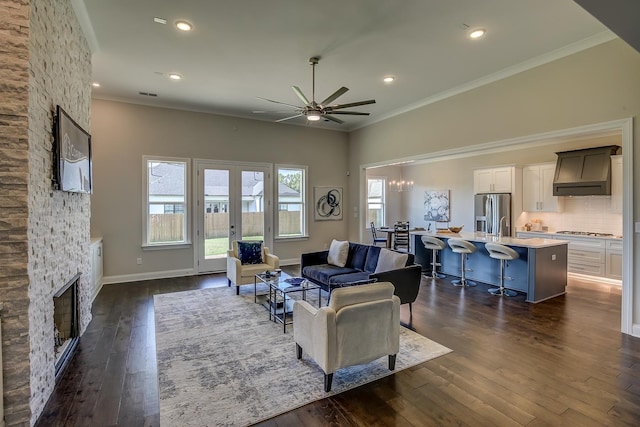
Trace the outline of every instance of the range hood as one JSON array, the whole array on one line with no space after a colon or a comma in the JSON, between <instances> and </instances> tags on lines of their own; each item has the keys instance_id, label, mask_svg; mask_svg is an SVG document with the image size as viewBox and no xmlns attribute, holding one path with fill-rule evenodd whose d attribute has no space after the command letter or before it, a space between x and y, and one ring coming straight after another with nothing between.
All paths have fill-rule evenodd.
<instances>
[{"instance_id":1,"label":"range hood","mask_svg":"<svg viewBox=\"0 0 640 427\"><path fill-rule=\"evenodd\" d=\"M611 165L610 156L618 154L621 147L614 145L562 152L557 152L557 160L553 185L553 196L559 196L611 195Z\"/></svg>"}]
</instances>

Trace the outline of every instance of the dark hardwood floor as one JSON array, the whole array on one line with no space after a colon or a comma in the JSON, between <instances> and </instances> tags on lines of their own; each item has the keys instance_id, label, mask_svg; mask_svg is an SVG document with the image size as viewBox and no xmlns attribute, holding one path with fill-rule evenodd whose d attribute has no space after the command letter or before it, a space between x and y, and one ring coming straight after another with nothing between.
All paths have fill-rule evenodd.
<instances>
[{"instance_id":1,"label":"dark hardwood floor","mask_svg":"<svg viewBox=\"0 0 640 427\"><path fill-rule=\"evenodd\" d=\"M534 305L525 303L523 296L501 299L488 294L485 286L463 289L451 286L448 279L435 281L423 279L422 288L410 319L408 306L402 306L401 320L419 333L452 349L452 353L361 387L308 405L265 422L261 426L420 426L439 425L537 426L556 425L571 426L640 425L640 340L620 333L620 287L571 280L567 295ZM104 286L93 306L93 320L80 341L77 352L60 380L37 425L42 426L159 426L153 306L153 294L227 285L225 275L215 275L157 280ZM285 271L298 275L297 267L287 267Z\"/></svg>"}]
</instances>

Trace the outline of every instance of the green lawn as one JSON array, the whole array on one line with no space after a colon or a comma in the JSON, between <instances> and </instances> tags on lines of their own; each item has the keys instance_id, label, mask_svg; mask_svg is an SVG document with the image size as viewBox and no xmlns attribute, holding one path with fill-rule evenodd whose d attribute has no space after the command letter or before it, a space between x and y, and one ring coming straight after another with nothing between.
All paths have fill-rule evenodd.
<instances>
[{"instance_id":1,"label":"green lawn","mask_svg":"<svg viewBox=\"0 0 640 427\"><path fill-rule=\"evenodd\" d=\"M205 257L226 255L226 253L229 247L229 240L226 236L225 238L221 238L205 239ZM242 240L249 241L256 241L263 240L263 236L245 236Z\"/></svg>"}]
</instances>

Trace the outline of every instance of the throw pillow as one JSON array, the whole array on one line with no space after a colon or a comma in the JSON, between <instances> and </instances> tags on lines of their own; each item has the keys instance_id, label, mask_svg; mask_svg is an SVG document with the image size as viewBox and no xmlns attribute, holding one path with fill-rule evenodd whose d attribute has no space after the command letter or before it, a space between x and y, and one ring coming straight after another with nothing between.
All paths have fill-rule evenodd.
<instances>
[{"instance_id":1,"label":"throw pillow","mask_svg":"<svg viewBox=\"0 0 640 427\"><path fill-rule=\"evenodd\" d=\"M263 262L262 257L262 241L254 242L248 242L238 241L238 257L243 265L248 264L259 264Z\"/></svg>"},{"instance_id":2,"label":"throw pillow","mask_svg":"<svg viewBox=\"0 0 640 427\"><path fill-rule=\"evenodd\" d=\"M328 263L340 267L344 267L347 261L349 248L349 241L338 241L334 239L331 244L328 255Z\"/></svg>"},{"instance_id":3,"label":"throw pillow","mask_svg":"<svg viewBox=\"0 0 640 427\"><path fill-rule=\"evenodd\" d=\"M376 267L375 272L376 273L393 270L401 268L405 266L408 258L408 254L404 253L399 253L385 248L381 248Z\"/></svg>"}]
</instances>

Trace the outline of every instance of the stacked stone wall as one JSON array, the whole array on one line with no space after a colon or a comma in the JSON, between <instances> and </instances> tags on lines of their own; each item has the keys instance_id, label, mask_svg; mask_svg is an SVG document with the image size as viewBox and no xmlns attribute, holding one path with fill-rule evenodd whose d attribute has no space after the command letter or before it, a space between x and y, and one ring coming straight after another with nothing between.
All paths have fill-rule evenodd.
<instances>
[{"instance_id":1,"label":"stacked stone wall","mask_svg":"<svg viewBox=\"0 0 640 427\"><path fill-rule=\"evenodd\" d=\"M78 272L82 274L78 290L80 331L84 332L91 318L90 259L89 243L90 195L65 193L52 189L53 159L53 120L56 104L60 105L85 129L90 129L91 54L69 0L5 0L0 3L0 300L2 307L2 336L4 417L7 426L33 425L42 411L54 387L53 294L62 287Z\"/></svg>"},{"instance_id":2,"label":"stacked stone wall","mask_svg":"<svg viewBox=\"0 0 640 427\"><path fill-rule=\"evenodd\" d=\"M7 0L0 2L0 95L0 301L3 307L1 325L2 329L3 391L4 414L7 425L17 425L29 422L31 414L29 403L31 398L29 356L28 285L28 185L29 181L28 148L29 26L29 1Z\"/></svg>"},{"instance_id":3,"label":"stacked stone wall","mask_svg":"<svg viewBox=\"0 0 640 427\"><path fill-rule=\"evenodd\" d=\"M81 273L78 290L79 326L82 334L91 319L90 252L90 195L57 191L52 188L54 139L53 128L56 105L60 105L84 130L90 131L91 77L91 53L69 0L31 0L29 43L29 65L30 69L28 118L29 122L29 184L28 205L29 211L28 232L29 254L28 266L29 272L29 318L31 409L31 425L42 411L55 385L53 294L66 285L77 273Z\"/></svg>"}]
</instances>

